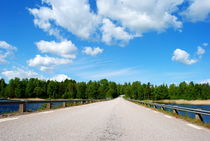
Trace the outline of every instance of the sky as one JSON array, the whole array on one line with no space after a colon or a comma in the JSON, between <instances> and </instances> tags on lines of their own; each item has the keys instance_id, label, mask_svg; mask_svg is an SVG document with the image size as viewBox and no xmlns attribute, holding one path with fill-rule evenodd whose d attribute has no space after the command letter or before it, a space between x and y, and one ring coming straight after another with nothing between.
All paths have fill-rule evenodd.
<instances>
[{"instance_id":1,"label":"sky","mask_svg":"<svg viewBox=\"0 0 210 141\"><path fill-rule=\"evenodd\" d=\"M0 78L4 78L7 82L11 79L16 77L23 78L37 78L45 80L51 80L62 81L66 79L73 79L77 81L99 80L104 78L119 83L138 81L145 83L150 82L154 84L167 84L193 81L197 83L203 83L210 82L210 0L132 0L132 2L128 0L22 0L1 0L0 5Z\"/></svg>"}]
</instances>

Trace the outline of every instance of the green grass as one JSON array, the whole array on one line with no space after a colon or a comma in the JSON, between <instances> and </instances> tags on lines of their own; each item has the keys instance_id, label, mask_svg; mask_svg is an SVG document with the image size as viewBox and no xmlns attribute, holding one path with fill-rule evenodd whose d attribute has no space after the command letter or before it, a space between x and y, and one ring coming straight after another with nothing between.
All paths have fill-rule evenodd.
<instances>
[{"instance_id":1,"label":"green grass","mask_svg":"<svg viewBox=\"0 0 210 141\"><path fill-rule=\"evenodd\" d=\"M37 111L41 111L46 109L47 108L47 104L45 103L41 105L37 110Z\"/></svg>"}]
</instances>

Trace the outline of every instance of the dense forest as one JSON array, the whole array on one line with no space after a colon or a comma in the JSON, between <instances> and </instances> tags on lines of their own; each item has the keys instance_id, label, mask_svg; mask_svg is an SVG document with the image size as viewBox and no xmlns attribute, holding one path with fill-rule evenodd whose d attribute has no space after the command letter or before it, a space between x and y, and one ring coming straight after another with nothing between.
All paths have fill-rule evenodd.
<instances>
[{"instance_id":1,"label":"dense forest","mask_svg":"<svg viewBox=\"0 0 210 141\"><path fill-rule=\"evenodd\" d=\"M143 84L138 81L131 83L119 84L103 79L99 81L77 82L74 80L67 80L60 82L49 80L46 81L33 78L29 79L22 79L16 78L10 80L8 84L3 80L5 79L0 79L0 97L7 98L45 98L54 99L58 98L71 99L95 99L114 98L120 95L124 95L129 98L143 100L147 99L148 100L173 99L186 99L190 100L199 99L210 99L210 84L195 84L192 82L189 83L183 82L177 85L173 84L169 85L160 85L158 86L150 84L151 83Z\"/></svg>"}]
</instances>

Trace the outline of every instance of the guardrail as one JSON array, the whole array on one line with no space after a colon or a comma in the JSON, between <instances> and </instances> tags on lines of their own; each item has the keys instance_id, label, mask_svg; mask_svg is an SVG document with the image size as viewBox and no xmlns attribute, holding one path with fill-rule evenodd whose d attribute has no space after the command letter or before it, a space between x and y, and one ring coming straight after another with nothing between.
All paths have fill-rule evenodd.
<instances>
[{"instance_id":1,"label":"guardrail","mask_svg":"<svg viewBox=\"0 0 210 141\"><path fill-rule=\"evenodd\" d=\"M111 100L109 99L96 99L98 100L94 99L84 99L80 100L45 100L41 101L25 100L21 100L15 101L17 100L11 101L6 101L0 102L0 106L3 105L19 105L19 113L23 113L26 112L26 106L29 104L46 104L46 109L50 109L52 108L52 104L55 103L61 103L62 107L66 107L69 105L66 103L76 104L74 105L78 104L82 104L95 102L104 101Z\"/></svg>"},{"instance_id":2,"label":"guardrail","mask_svg":"<svg viewBox=\"0 0 210 141\"><path fill-rule=\"evenodd\" d=\"M202 115L203 117L203 115L210 116L210 111L206 110L197 109L184 107L177 106L173 106L162 104L154 103L139 101L140 100L127 99L130 101L136 102L141 104L156 108L160 107L160 109L165 110L167 108L172 110L174 112L172 113L179 114L178 111L189 112L195 114L195 119L197 119L203 122L204 122L203 119Z\"/></svg>"}]
</instances>

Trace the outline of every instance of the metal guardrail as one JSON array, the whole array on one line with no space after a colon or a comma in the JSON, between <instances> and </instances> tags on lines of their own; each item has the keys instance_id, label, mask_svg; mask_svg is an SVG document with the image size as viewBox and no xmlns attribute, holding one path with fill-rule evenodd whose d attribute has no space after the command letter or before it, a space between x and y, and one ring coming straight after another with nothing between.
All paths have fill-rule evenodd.
<instances>
[{"instance_id":1,"label":"metal guardrail","mask_svg":"<svg viewBox=\"0 0 210 141\"><path fill-rule=\"evenodd\" d=\"M19 107L19 113L22 113L26 112L26 105L29 104L46 104L46 109L50 109L52 108L52 104L55 103L62 103L62 107L67 107L67 103L78 104L78 103L80 104L91 103L93 102L106 101L111 99L83 99L81 100L41 100L37 101L33 100L16 100L6 101L0 102L0 105L17 105L18 103Z\"/></svg>"},{"instance_id":2,"label":"metal guardrail","mask_svg":"<svg viewBox=\"0 0 210 141\"><path fill-rule=\"evenodd\" d=\"M188 112L196 114L195 115L195 119L197 119L203 122L203 117L202 117L203 115L210 116L210 111L206 110L191 108L176 106L174 106L162 104L155 103L145 102L137 100L127 99L130 101L136 102L141 104L156 108L159 107L161 108L159 109L165 110L167 108L172 110L174 112L172 113L179 114L178 111Z\"/></svg>"}]
</instances>

